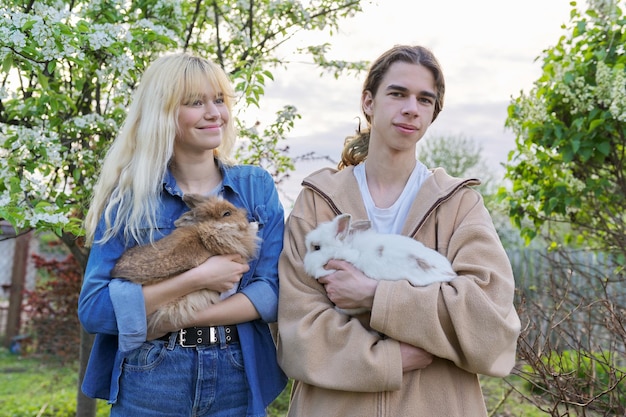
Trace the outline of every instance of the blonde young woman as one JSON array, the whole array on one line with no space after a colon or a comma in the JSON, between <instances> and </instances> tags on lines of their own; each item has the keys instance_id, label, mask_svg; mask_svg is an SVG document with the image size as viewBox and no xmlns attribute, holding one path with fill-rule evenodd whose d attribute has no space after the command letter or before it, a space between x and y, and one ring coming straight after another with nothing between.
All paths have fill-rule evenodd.
<instances>
[{"instance_id":1,"label":"blonde young woman","mask_svg":"<svg viewBox=\"0 0 626 417\"><path fill-rule=\"evenodd\" d=\"M287 221L284 247L279 263L280 290L278 320L278 355L280 367L294 380L289 417L405 417L414 416L476 417L488 416L477 375L506 376L513 368L520 325L514 306L514 280L510 264L480 194L470 186L478 184L478 180L449 177L442 168L428 169L416 159L416 145L442 109L445 90L443 72L431 51L420 46L399 45L385 52L372 64L362 89L361 104L368 128L346 141L339 170L329 168L318 171L304 179L303 188ZM375 281L345 261L331 260L326 267L337 271L316 281L304 272L305 236L319 224L330 220L340 213L350 213L354 221L369 220L378 232L408 235L449 258L457 277L450 281L415 288L407 280ZM371 312L356 318L339 312L334 305L343 309L366 308Z\"/></svg>"},{"instance_id":2,"label":"blonde young woman","mask_svg":"<svg viewBox=\"0 0 626 417\"><path fill-rule=\"evenodd\" d=\"M268 324L276 321L278 292L277 263L282 246L284 214L271 176L261 168L231 164L229 157L236 138L231 112L235 94L224 71L211 61L184 53L161 56L147 69L133 98L124 126L105 158L85 224L90 254L79 302L79 317L85 329L96 336L82 388L87 396L109 400L112 416L232 416L263 417L266 406L284 389L286 378L276 363L275 348ZM181 198L187 193L220 195L237 206L246 209L251 222L257 222L262 244L256 258L247 264L234 255L214 256L199 266L165 281L143 287L124 280L111 278L110 272L119 257L128 247L155 241L171 232L176 219L188 209ZM156 334L146 334L146 316L170 301L203 287L222 293L222 300L201 312L185 326L187 334L215 334L215 338L204 338L192 343L181 343L180 331L164 323Z\"/></svg>"}]
</instances>

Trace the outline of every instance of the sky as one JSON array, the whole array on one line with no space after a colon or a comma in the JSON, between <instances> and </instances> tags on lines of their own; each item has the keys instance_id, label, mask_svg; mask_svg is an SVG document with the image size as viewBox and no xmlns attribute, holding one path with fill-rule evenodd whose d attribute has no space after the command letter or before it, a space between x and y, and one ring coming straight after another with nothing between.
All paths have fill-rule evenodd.
<instances>
[{"instance_id":1,"label":"sky","mask_svg":"<svg viewBox=\"0 0 626 417\"><path fill-rule=\"evenodd\" d=\"M484 160L493 168L492 175L498 178L505 172L501 166L514 146L514 135L504 125L510 100L529 90L541 74L541 61L537 59L545 49L552 47L565 32L561 25L568 24L571 7L568 0L442 0L434 1L381 0L373 2L363 2L364 12L342 21L338 35L302 34L290 41L291 47L315 43L329 42L333 46L327 58L333 59L373 61L384 51L396 44L420 44L431 49L441 64L446 81L446 94L443 110L421 141L444 136L461 136L474 140L482 146ZM295 105L302 117L288 136L289 155L295 157L311 152L338 160L345 137L354 133L360 115L360 93L365 74L341 76L337 81L330 75L320 77L320 70L300 59L299 63L290 63L287 70L281 69L272 70L276 80L267 85L261 104L260 120L272 120L276 112L286 104ZM326 160L299 163L283 191L294 199L306 174L322 167L336 165ZM286 48L283 52L286 62L293 59Z\"/></svg>"}]
</instances>

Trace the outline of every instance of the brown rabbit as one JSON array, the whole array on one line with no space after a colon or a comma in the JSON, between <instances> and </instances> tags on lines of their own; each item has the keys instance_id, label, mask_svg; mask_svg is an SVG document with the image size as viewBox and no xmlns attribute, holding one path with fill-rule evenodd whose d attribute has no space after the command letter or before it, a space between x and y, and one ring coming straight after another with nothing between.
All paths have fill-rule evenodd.
<instances>
[{"instance_id":1,"label":"brown rabbit","mask_svg":"<svg viewBox=\"0 0 626 417\"><path fill-rule=\"evenodd\" d=\"M221 197L205 197L190 193L182 198L191 209L179 217L175 222L176 229L169 235L153 243L134 247L126 251L120 258L110 276L124 278L143 285L162 281L199 265L213 255L240 254L247 261L254 256L258 247L257 224L248 222L245 210L237 207ZM160 308L148 317L148 333L152 333L159 321L165 318L176 327L180 328L196 313L219 300L219 293L206 289L190 293Z\"/></svg>"}]
</instances>

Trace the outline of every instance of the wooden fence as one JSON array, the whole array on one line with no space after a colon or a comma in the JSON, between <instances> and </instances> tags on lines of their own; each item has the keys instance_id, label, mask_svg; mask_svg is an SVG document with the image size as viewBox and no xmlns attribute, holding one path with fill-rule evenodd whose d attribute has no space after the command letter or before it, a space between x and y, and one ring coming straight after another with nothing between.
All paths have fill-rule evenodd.
<instances>
[{"instance_id":1,"label":"wooden fence","mask_svg":"<svg viewBox=\"0 0 626 417\"><path fill-rule=\"evenodd\" d=\"M516 301L521 311L522 325L527 331L526 339L538 346L549 346L557 350L583 349L589 352L608 351L616 352L626 359L624 340L624 315L626 311L626 277L624 271L615 264L608 255L581 251L572 251L557 253L548 253L526 249L507 251L516 277L517 294Z\"/></svg>"}]
</instances>

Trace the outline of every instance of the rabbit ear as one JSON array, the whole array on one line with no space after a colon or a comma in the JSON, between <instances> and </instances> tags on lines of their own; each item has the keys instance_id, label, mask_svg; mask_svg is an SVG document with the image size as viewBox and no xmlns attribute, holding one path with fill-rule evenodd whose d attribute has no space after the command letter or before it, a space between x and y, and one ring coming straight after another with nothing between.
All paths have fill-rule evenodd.
<instances>
[{"instance_id":1,"label":"rabbit ear","mask_svg":"<svg viewBox=\"0 0 626 417\"><path fill-rule=\"evenodd\" d=\"M339 240L343 240L348 234L350 228L351 214L342 214L335 217L336 229L336 236Z\"/></svg>"},{"instance_id":2,"label":"rabbit ear","mask_svg":"<svg viewBox=\"0 0 626 417\"><path fill-rule=\"evenodd\" d=\"M185 194L183 197L183 201L192 209L194 208L206 199L204 197L198 194Z\"/></svg>"},{"instance_id":3,"label":"rabbit ear","mask_svg":"<svg viewBox=\"0 0 626 417\"><path fill-rule=\"evenodd\" d=\"M351 232L356 232L363 231L371 229L372 225L371 221L367 220L360 220L353 223L352 222L351 228Z\"/></svg>"},{"instance_id":4,"label":"rabbit ear","mask_svg":"<svg viewBox=\"0 0 626 417\"><path fill-rule=\"evenodd\" d=\"M194 225L197 223L195 213L191 210L181 215L173 224L177 227L182 227L187 226Z\"/></svg>"}]
</instances>

